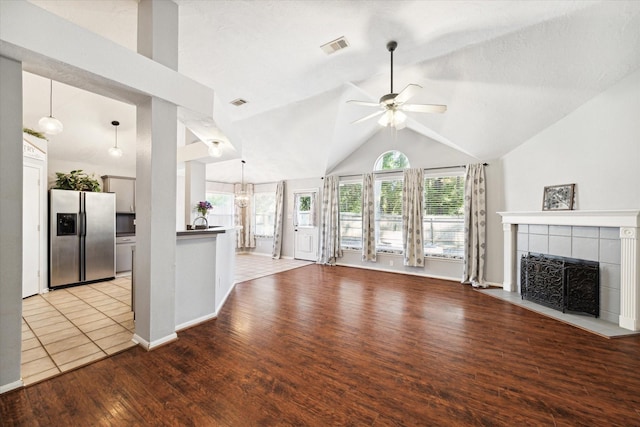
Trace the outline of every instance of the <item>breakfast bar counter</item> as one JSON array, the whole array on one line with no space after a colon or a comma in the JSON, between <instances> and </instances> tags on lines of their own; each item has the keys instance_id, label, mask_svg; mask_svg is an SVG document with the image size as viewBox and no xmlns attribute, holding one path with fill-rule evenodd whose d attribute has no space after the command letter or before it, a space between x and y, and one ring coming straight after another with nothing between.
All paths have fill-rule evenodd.
<instances>
[{"instance_id":1,"label":"breakfast bar counter","mask_svg":"<svg viewBox=\"0 0 640 427\"><path fill-rule=\"evenodd\" d=\"M234 285L236 227L214 227L205 229L177 231L176 246L175 324L177 331L216 317Z\"/></svg>"}]
</instances>

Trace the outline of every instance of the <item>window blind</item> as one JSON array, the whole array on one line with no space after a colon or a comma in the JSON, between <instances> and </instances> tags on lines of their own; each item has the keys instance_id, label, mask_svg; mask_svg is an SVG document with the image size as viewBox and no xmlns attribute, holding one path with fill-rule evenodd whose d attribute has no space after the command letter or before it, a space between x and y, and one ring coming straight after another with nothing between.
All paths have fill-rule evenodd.
<instances>
[{"instance_id":1,"label":"window blind","mask_svg":"<svg viewBox=\"0 0 640 427\"><path fill-rule=\"evenodd\" d=\"M341 247L345 249L362 249L362 182L349 181L349 182L340 182L339 191Z\"/></svg>"},{"instance_id":2,"label":"window blind","mask_svg":"<svg viewBox=\"0 0 640 427\"><path fill-rule=\"evenodd\" d=\"M460 175L451 175L447 176L430 176L425 178L424 193L424 218L423 225L424 231L425 255L459 258L463 257L464 231L464 215L463 211L464 201L464 177Z\"/></svg>"}]
</instances>

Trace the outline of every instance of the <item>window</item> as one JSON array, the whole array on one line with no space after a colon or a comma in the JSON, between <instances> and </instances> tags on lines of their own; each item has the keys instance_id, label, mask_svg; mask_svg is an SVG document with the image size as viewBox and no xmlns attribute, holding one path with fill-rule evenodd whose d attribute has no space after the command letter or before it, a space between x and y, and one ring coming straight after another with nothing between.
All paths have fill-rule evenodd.
<instances>
[{"instance_id":1,"label":"window","mask_svg":"<svg viewBox=\"0 0 640 427\"><path fill-rule=\"evenodd\" d=\"M424 231L425 255L453 258L462 258L464 250L464 178L461 174L448 176L426 177L424 188L424 218L423 223Z\"/></svg>"},{"instance_id":2,"label":"window","mask_svg":"<svg viewBox=\"0 0 640 427\"><path fill-rule=\"evenodd\" d=\"M376 202L375 206L376 250L379 252L401 252L403 248L402 237L402 198L403 180L402 176L393 177L389 176L375 179L374 197Z\"/></svg>"},{"instance_id":3,"label":"window","mask_svg":"<svg viewBox=\"0 0 640 427\"><path fill-rule=\"evenodd\" d=\"M345 249L362 249L362 182L340 182L339 191L340 227L341 247Z\"/></svg>"},{"instance_id":4,"label":"window","mask_svg":"<svg viewBox=\"0 0 640 427\"><path fill-rule=\"evenodd\" d=\"M275 218L275 208L276 202L275 197L275 193L267 192L269 193L254 193L254 225L255 235L258 236L273 237Z\"/></svg>"},{"instance_id":5,"label":"window","mask_svg":"<svg viewBox=\"0 0 640 427\"><path fill-rule=\"evenodd\" d=\"M316 225L315 216L315 203L316 193L303 193L295 193L295 216L294 225L300 227L312 227Z\"/></svg>"},{"instance_id":6,"label":"window","mask_svg":"<svg viewBox=\"0 0 640 427\"><path fill-rule=\"evenodd\" d=\"M424 185L424 205L423 230L425 256L430 256L460 259L464 256L464 173L451 173L447 175L426 175ZM403 253L402 219L402 201L403 177L400 170L409 167L409 162L406 156L398 151L389 151L381 155L375 162L375 171L386 172L376 174L374 184L376 252ZM362 183L353 179L340 182L340 218L341 248L346 249L362 249Z\"/></svg>"},{"instance_id":7,"label":"window","mask_svg":"<svg viewBox=\"0 0 640 427\"><path fill-rule=\"evenodd\" d=\"M233 226L234 222L234 195L230 193L206 192L206 200L212 204L213 208L207 217L209 225L224 226Z\"/></svg>"},{"instance_id":8,"label":"window","mask_svg":"<svg viewBox=\"0 0 640 427\"><path fill-rule=\"evenodd\" d=\"M373 171L391 170L404 169L410 167L408 159L402 152L393 150L382 154L376 161Z\"/></svg>"}]
</instances>

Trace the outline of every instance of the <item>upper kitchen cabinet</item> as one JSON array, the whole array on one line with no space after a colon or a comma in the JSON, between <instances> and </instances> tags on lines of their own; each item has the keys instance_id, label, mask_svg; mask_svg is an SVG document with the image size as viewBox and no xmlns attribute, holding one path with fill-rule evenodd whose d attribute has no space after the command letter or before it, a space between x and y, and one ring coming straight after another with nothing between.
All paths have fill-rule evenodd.
<instances>
[{"instance_id":1,"label":"upper kitchen cabinet","mask_svg":"<svg viewBox=\"0 0 640 427\"><path fill-rule=\"evenodd\" d=\"M105 192L114 192L116 195L116 213L135 213L135 178L116 176L104 175L106 176L102 176L103 182L103 188Z\"/></svg>"}]
</instances>

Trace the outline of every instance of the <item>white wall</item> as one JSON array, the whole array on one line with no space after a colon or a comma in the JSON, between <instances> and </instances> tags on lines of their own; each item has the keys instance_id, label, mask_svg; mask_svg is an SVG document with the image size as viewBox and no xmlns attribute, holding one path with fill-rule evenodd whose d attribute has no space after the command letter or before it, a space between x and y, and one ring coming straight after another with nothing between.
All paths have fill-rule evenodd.
<instances>
[{"instance_id":1,"label":"white wall","mask_svg":"<svg viewBox=\"0 0 640 427\"><path fill-rule=\"evenodd\" d=\"M567 116L503 157L504 173L505 211L541 211L543 186L570 183L577 183L576 210L591 210L638 209L640 204L640 71L639 69L606 91L598 95Z\"/></svg>"}]
</instances>

